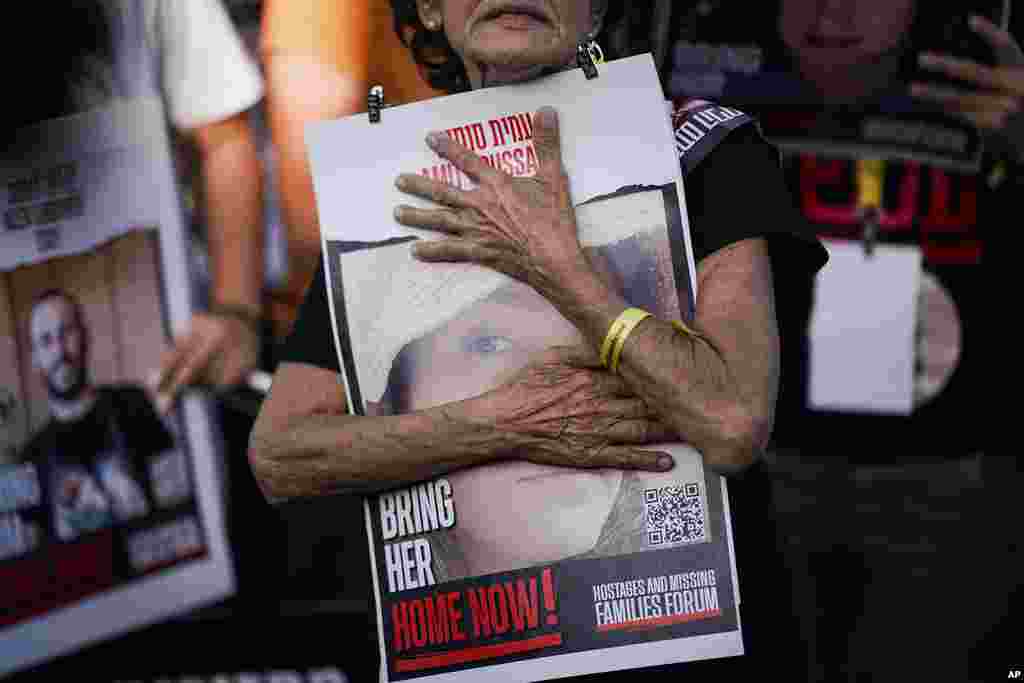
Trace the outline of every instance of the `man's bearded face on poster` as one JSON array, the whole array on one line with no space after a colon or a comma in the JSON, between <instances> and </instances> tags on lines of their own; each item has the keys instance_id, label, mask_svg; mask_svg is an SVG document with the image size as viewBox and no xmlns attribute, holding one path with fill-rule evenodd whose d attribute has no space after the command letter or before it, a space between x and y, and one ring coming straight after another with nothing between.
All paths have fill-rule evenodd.
<instances>
[{"instance_id":1,"label":"man's bearded face on poster","mask_svg":"<svg viewBox=\"0 0 1024 683\"><path fill-rule=\"evenodd\" d=\"M30 325L33 361L36 370L42 375L49 395L60 400L73 400L81 395L88 385L88 370L87 366L88 344L87 335L78 305L65 294L54 294L40 299L32 309Z\"/></svg>"}]
</instances>

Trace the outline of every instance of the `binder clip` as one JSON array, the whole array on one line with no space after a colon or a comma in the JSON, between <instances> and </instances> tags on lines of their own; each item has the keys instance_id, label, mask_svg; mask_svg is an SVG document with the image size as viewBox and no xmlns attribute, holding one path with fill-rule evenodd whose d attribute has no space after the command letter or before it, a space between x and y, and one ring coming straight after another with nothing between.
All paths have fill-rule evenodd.
<instances>
[{"instance_id":1,"label":"binder clip","mask_svg":"<svg viewBox=\"0 0 1024 683\"><path fill-rule=\"evenodd\" d=\"M881 216L881 211L885 169L885 162L877 159L858 159L857 164L857 187L858 193L857 202L861 212L862 220L861 238L866 257L870 258L873 254L878 238Z\"/></svg>"},{"instance_id":2,"label":"binder clip","mask_svg":"<svg viewBox=\"0 0 1024 683\"><path fill-rule=\"evenodd\" d=\"M383 87L378 84L370 88L368 99L368 110L370 123L379 123L381 119L381 111L384 106L384 92Z\"/></svg>"},{"instance_id":3,"label":"binder clip","mask_svg":"<svg viewBox=\"0 0 1024 683\"><path fill-rule=\"evenodd\" d=\"M605 61L603 52L599 45L596 41L590 40L579 44L577 51L577 64L582 68L587 79L590 80L599 77L597 66Z\"/></svg>"}]
</instances>

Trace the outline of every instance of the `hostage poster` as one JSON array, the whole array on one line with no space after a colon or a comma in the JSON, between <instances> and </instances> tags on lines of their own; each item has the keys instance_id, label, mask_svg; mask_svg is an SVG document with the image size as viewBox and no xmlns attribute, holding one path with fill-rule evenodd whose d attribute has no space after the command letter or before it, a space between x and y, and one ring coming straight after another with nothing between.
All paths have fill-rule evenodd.
<instances>
[{"instance_id":1,"label":"hostage poster","mask_svg":"<svg viewBox=\"0 0 1024 683\"><path fill-rule=\"evenodd\" d=\"M677 18L666 81L670 96L705 97L758 115L770 140L787 152L804 152L849 158L882 158L934 164L951 171L977 171L982 153L982 136L967 120L944 112L935 102L912 94L911 85L920 82L936 88L971 90L971 85L920 65L921 54L944 54L984 64L994 64L997 56L991 44L969 25L969 16L977 14L1004 28L1009 23L1010 0L975 0L953 4L916 2L909 0L866 0L825 3L814 0L774 0L752 3L741 0L715 0L693 4Z\"/></svg>"},{"instance_id":2,"label":"hostage poster","mask_svg":"<svg viewBox=\"0 0 1024 683\"><path fill-rule=\"evenodd\" d=\"M546 104L558 109L563 153L582 243L591 261L630 303L669 320L691 320L695 303L695 271L676 146L665 101L649 54L600 65L600 77L589 82L579 68L531 82L383 110L379 124L360 116L312 125L307 134L324 243L324 257L336 340L350 409L361 416L411 412L483 394L549 347L583 343L582 335L533 289L494 271L467 265L426 263L412 259L411 244L438 236L396 224L392 207L416 199L399 193L393 179L401 172L420 173L468 189L471 181L425 146L425 133L440 129L510 176L531 177L537 170L531 114ZM478 681L485 675L496 681L543 680L596 672L742 654L739 607L724 480L704 468L700 454L684 444L658 444L674 456L677 466L667 474L571 469L512 460L466 469L366 498L364 507L373 569L383 680ZM729 121L729 110L715 110L715 125Z\"/></svg>"},{"instance_id":3,"label":"hostage poster","mask_svg":"<svg viewBox=\"0 0 1024 683\"><path fill-rule=\"evenodd\" d=\"M24 668L104 638L226 596L234 589L224 536L214 436L205 405L194 395L165 406L156 401L149 384L173 333L181 331L191 312L185 238L160 100L140 98L14 131L0 158L0 453L0 662L0 674Z\"/></svg>"}]
</instances>

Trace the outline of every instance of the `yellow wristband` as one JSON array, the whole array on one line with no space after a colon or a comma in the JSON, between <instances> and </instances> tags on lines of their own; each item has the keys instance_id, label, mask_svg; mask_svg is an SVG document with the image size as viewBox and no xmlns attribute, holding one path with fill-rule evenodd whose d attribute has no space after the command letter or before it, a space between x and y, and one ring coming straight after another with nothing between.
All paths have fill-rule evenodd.
<instances>
[{"instance_id":1,"label":"yellow wristband","mask_svg":"<svg viewBox=\"0 0 1024 683\"><path fill-rule=\"evenodd\" d=\"M628 308L611 325L602 348L602 363L613 372L617 372L621 352L627 338L639 323L652 314L639 308Z\"/></svg>"},{"instance_id":2,"label":"yellow wristband","mask_svg":"<svg viewBox=\"0 0 1024 683\"><path fill-rule=\"evenodd\" d=\"M599 360L603 367L608 368L611 354L615 342L631 315L636 315L635 311L639 311L642 309L627 308L611 324L601 347Z\"/></svg>"}]
</instances>

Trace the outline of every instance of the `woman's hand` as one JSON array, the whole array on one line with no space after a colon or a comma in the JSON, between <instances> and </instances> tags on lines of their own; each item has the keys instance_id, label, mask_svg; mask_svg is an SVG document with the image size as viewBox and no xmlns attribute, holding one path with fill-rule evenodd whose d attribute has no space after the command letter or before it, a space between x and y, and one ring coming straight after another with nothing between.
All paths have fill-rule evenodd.
<instances>
[{"instance_id":1,"label":"woman's hand","mask_svg":"<svg viewBox=\"0 0 1024 683\"><path fill-rule=\"evenodd\" d=\"M1009 124L1020 110L1024 93L1024 52L1012 35L981 16L972 16L969 23L971 28L988 42L996 57L996 66L988 66L969 60L943 54L923 54L920 59L920 66L960 80L977 87L971 90L913 82L910 92L913 96L937 103L948 112L969 121L983 131L1008 138L1016 150L1024 149L1024 130Z\"/></svg>"},{"instance_id":2,"label":"woman's hand","mask_svg":"<svg viewBox=\"0 0 1024 683\"><path fill-rule=\"evenodd\" d=\"M515 178L488 165L470 150L441 133L432 133L427 139L428 145L441 156L450 161L478 184L477 190L465 191L420 175L402 174L395 183L401 191L429 199L445 207L438 209L421 209L403 205L396 208L396 221L407 226L435 230L449 234L447 239L417 243L414 248L417 258L433 262L467 262L489 267L529 284L550 299L587 263L578 239L575 215L569 194L568 179L562 164L557 116L552 108L542 108L534 118L534 143L539 163L536 175L530 178Z\"/></svg>"},{"instance_id":3,"label":"woman's hand","mask_svg":"<svg viewBox=\"0 0 1024 683\"><path fill-rule=\"evenodd\" d=\"M545 352L496 389L468 401L476 420L483 421L503 434L509 445L501 454L542 464L584 468L604 467L661 471L672 469L674 462L668 454L637 449L632 446L680 439L642 400L636 397L621 378L603 369L594 354L586 347L556 347Z\"/></svg>"}]
</instances>

